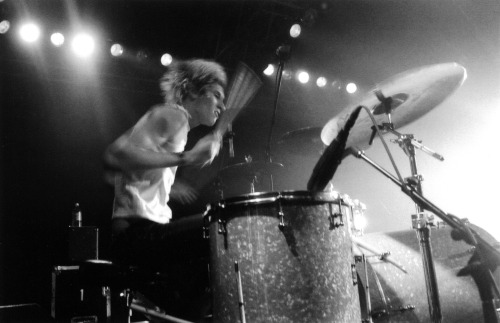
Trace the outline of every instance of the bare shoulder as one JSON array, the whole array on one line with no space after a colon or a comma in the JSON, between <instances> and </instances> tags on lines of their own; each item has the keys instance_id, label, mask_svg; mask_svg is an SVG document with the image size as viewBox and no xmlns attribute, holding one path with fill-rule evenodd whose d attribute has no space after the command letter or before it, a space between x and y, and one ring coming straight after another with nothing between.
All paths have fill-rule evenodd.
<instances>
[{"instance_id":1,"label":"bare shoulder","mask_svg":"<svg viewBox=\"0 0 500 323\"><path fill-rule=\"evenodd\" d=\"M168 107L164 105L158 105L154 107L153 106L150 116L154 122L159 128L161 132L175 133L184 128L188 125L188 116L186 111L181 109L174 108Z\"/></svg>"}]
</instances>

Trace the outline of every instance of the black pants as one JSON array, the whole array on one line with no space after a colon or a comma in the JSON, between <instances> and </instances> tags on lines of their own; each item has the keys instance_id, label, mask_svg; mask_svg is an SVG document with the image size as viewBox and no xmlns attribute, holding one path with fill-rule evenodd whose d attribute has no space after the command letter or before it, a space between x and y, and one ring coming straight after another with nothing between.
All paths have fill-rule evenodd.
<instances>
[{"instance_id":1,"label":"black pants","mask_svg":"<svg viewBox=\"0 0 500 323\"><path fill-rule=\"evenodd\" d=\"M203 218L201 214L180 219L174 222L162 225L145 219L114 219L112 225L113 237L111 248L113 260L124 266L135 266L139 272L147 277L147 273L151 274L152 280L144 279L144 283L140 286L139 291L169 314L191 320L199 320L207 313L210 306L208 265L209 261L209 241L203 238Z\"/></svg>"}]
</instances>

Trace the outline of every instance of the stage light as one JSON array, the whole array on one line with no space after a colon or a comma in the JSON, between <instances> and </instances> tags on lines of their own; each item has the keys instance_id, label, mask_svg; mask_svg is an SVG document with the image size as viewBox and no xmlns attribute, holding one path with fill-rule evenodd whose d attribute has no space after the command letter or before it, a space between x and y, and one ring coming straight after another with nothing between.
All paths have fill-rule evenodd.
<instances>
[{"instance_id":1,"label":"stage light","mask_svg":"<svg viewBox=\"0 0 500 323\"><path fill-rule=\"evenodd\" d=\"M63 45L65 40L65 38L63 34L58 32L54 33L53 33L50 38L51 41L54 46L59 47Z\"/></svg>"},{"instance_id":2,"label":"stage light","mask_svg":"<svg viewBox=\"0 0 500 323\"><path fill-rule=\"evenodd\" d=\"M303 71L297 73L297 78L299 82L303 84L308 83L309 79L309 74L307 72Z\"/></svg>"},{"instance_id":3,"label":"stage light","mask_svg":"<svg viewBox=\"0 0 500 323\"><path fill-rule=\"evenodd\" d=\"M289 70L283 70L282 74L282 78L285 80L291 80L292 78L292 72Z\"/></svg>"},{"instance_id":4,"label":"stage light","mask_svg":"<svg viewBox=\"0 0 500 323\"><path fill-rule=\"evenodd\" d=\"M346 85L346 91L351 94L355 93L357 90L357 86L356 84L351 82Z\"/></svg>"},{"instance_id":5,"label":"stage light","mask_svg":"<svg viewBox=\"0 0 500 323\"><path fill-rule=\"evenodd\" d=\"M28 23L21 26L19 32L21 39L27 42L35 42L40 36L40 28L36 25L33 23Z\"/></svg>"},{"instance_id":6,"label":"stage light","mask_svg":"<svg viewBox=\"0 0 500 323\"><path fill-rule=\"evenodd\" d=\"M290 35L292 38L296 38L300 36L301 32L301 28L300 24L296 24L298 23L294 24L293 24L290 29Z\"/></svg>"},{"instance_id":7,"label":"stage light","mask_svg":"<svg viewBox=\"0 0 500 323\"><path fill-rule=\"evenodd\" d=\"M0 34L4 34L9 30L10 26L10 22L8 20L4 20L0 22Z\"/></svg>"},{"instance_id":8,"label":"stage light","mask_svg":"<svg viewBox=\"0 0 500 323\"><path fill-rule=\"evenodd\" d=\"M94 52L95 44L94 40L90 35L82 33L75 36L72 42L72 48L75 54L79 57L84 58L88 57Z\"/></svg>"},{"instance_id":9,"label":"stage light","mask_svg":"<svg viewBox=\"0 0 500 323\"><path fill-rule=\"evenodd\" d=\"M336 79L332 81L331 85L333 89L337 90L341 90L342 88L342 82L338 79Z\"/></svg>"},{"instance_id":10,"label":"stage light","mask_svg":"<svg viewBox=\"0 0 500 323\"><path fill-rule=\"evenodd\" d=\"M122 45L117 43L111 46L110 51L111 55L117 57L122 55L124 51L124 49Z\"/></svg>"},{"instance_id":11,"label":"stage light","mask_svg":"<svg viewBox=\"0 0 500 323\"><path fill-rule=\"evenodd\" d=\"M269 76L273 74L275 69L274 66L275 65L269 64L265 70L263 72L264 74Z\"/></svg>"},{"instance_id":12,"label":"stage light","mask_svg":"<svg viewBox=\"0 0 500 323\"><path fill-rule=\"evenodd\" d=\"M356 198L353 202L352 209L352 223L353 227L352 229L353 233L357 236L362 236L367 226L367 220L365 214L366 209L366 205L363 203L359 202Z\"/></svg>"},{"instance_id":13,"label":"stage light","mask_svg":"<svg viewBox=\"0 0 500 323\"><path fill-rule=\"evenodd\" d=\"M149 52L145 50L139 50L136 55L136 56L139 61L143 61L149 58Z\"/></svg>"},{"instance_id":14,"label":"stage light","mask_svg":"<svg viewBox=\"0 0 500 323\"><path fill-rule=\"evenodd\" d=\"M324 87L327 83L327 81L325 77L319 77L316 82L317 86L320 87Z\"/></svg>"},{"instance_id":15,"label":"stage light","mask_svg":"<svg viewBox=\"0 0 500 323\"><path fill-rule=\"evenodd\" d=\"M173 57L168 53L166 53L162 55L160 60L162 65L164 66L168 66L172 63L173 59Z\"/></svg>"}]
</instances>

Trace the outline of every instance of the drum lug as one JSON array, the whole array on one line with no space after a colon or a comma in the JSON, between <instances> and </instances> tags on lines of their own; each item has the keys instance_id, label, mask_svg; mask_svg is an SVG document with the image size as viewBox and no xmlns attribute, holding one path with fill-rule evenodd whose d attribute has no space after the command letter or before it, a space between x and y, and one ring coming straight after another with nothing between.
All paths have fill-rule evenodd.
<instances>
[{"instance_id":1,"label":"drum lug","mask_svg":"<svg viewBox=\"0 0 500 323\"><path fill-rule=\"evenodd\" d=\"M342 210L342 204L340 200L339 201L339 206L338 204L339 212L334 212L332 203L329 204L330 210L330 214L329 219L330 223L329 230L331 230L341 227L339 226L344 226Z\"/></svg>"},{"instance_id":2,"label":"drum lug","mask_svg":"<svg viewBox=\"0 0 500 323\"><path fill-rule=\"evenodd\" d=\"M280 230L283 230L285 226L284 219L284 214L281 202L281 196L279 196L277 197L278 209L278 213L279 219L280 221L278 226Z\"/></svg>"},{"instance_id":3,"label":"drum lug","mask_svg":"<svg viewBox=\"0 0 500 323\"><path fill-rule=\"evenodd\" d=\"M209 239L210 237L209 224L210 226L210 217L208 216L204 216L203 223L203 230L202 235L203 233L203 239Z\"/></svg>"},{"instance_id":4,"label":"drum lug","mask_svg":"<svg viewBox=\"0 0 500 323\"><path fill-rule=\"evenodd\" d=\"M353 284L355 287L358 283L357 274L356 266L355 264L351 264L351 269Z\"/></svg>"},{"instance_id":5,"label":"drum lug","mask_svg":"<svg viewBox=\"0 0 500 323\"><path fill-rule=\"evenodd\" d=\"M210 216L211 206L209 203L205 212L203 215L203 226L202 231L203 239L209 239L210 237L209 229L210 223Z\"/></svg>"},{"instance_id":6,"label":"drum lug","mask_svg":"<svg viewBox=\"0 0 500 323\"><path fill-rule=\"evenodd\" d=\"M222 214L221 210L225 208L225 203L219 203L218 208L219 212L218 221L218 233L221 234L225 235L227 234L227 230L226 221L222 219Z\"/></svg>"},{"instance_id":7,"label":"drum lug","mask_svg":"<svg viewBox=\"0 0 500 323\"><path fill-rule=\"evenodd\" d=\"M218 221L218 233L221 234L225 235L227 234L226 221L223 220L219 218Z\"/></svg>"}]
</instances>

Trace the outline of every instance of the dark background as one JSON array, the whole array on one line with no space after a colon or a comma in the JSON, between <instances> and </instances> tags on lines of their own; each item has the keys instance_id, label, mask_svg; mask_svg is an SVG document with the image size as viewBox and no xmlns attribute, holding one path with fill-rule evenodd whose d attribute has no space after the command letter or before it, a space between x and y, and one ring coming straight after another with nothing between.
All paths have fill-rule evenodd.
<instances>
[{"instance_id":1,"label":"dark background","mask_svg":"<svg viewBox=\"0 0 500 323\"><path fill-rule=\"evenodd\" d=\"M276 143L287 132L306 127L321 127L347 105L354 104L375 84L405 70L438 63L456 62L467 68L468 80L450 98L427 115L401 130L413 133L432 149L444 155L447 161L441 163L423 154L419 154L419 168L424 176L424 191L440 206L462 217L466 216L498 237L498 226L498 152L500 85L500 4L495 0L345 1L39 1L0 1L0 19L11 20L11 31L0 35L0 193L0 305L33 302L48 306L50 295L50 273L53 266L67 264L67 231L74 202L82 205L84 225L98 226L101 231L101 253L106 256L113 194L102 178L101 156L106 146L135 123L150 106L161 101L157 80L163 73L158 57L166 50L179 59L195 57L214 59L225 65L230 76L238 61L243 61L261 76L263 85L255 98L240 114L234 124L236 157L229 160L225 149L211 167L203 170L180 169L181 176L200 192L200 200L188 207L174 206L178 216L203 212L207 202L215 201L213 181L221 167L242 162L247 154L255 160L263 160L274 106L275 78L260 74L269 63L278 63L274 53L279 45L290 43L293 54L285 66L290 72L305 68L312 76L312 81L303 86L293 79L283 81L272 142L273 159L284 164L284 171L276 175L275 190L303 190L319 156L302 147ZM382 176L361 161L348 157L339 168L333 182L336 189L367 204L368 232L391 231L410 228L410 214L415 211L413 204ZM71 55L67 45L55 49L48 40L51 30L74 31L86 27L99 36L94 59L83 61ZM36 44L22 44L15 28L26 18L33 18L43 26L42 39ZM355 81L360 89L354 96L330 85L320 90L314 83L314 78L321 75L340 82ZM287 34L290 24L300 20L305 23L301 37L292 41ZM118 59L109 55L109 45L117 41L126 46L126 54ZM377 140L368 152L389 168L380 144ZM408 177L407 160L399 150L398 162ZM231 183L246 191L246 181L240 178ZM194 140L210 129L198 129L189 139ZM263 181L257 190L269 190ZM147 55L138 59L139 50Z\"/></svg>"}]
</instances>

